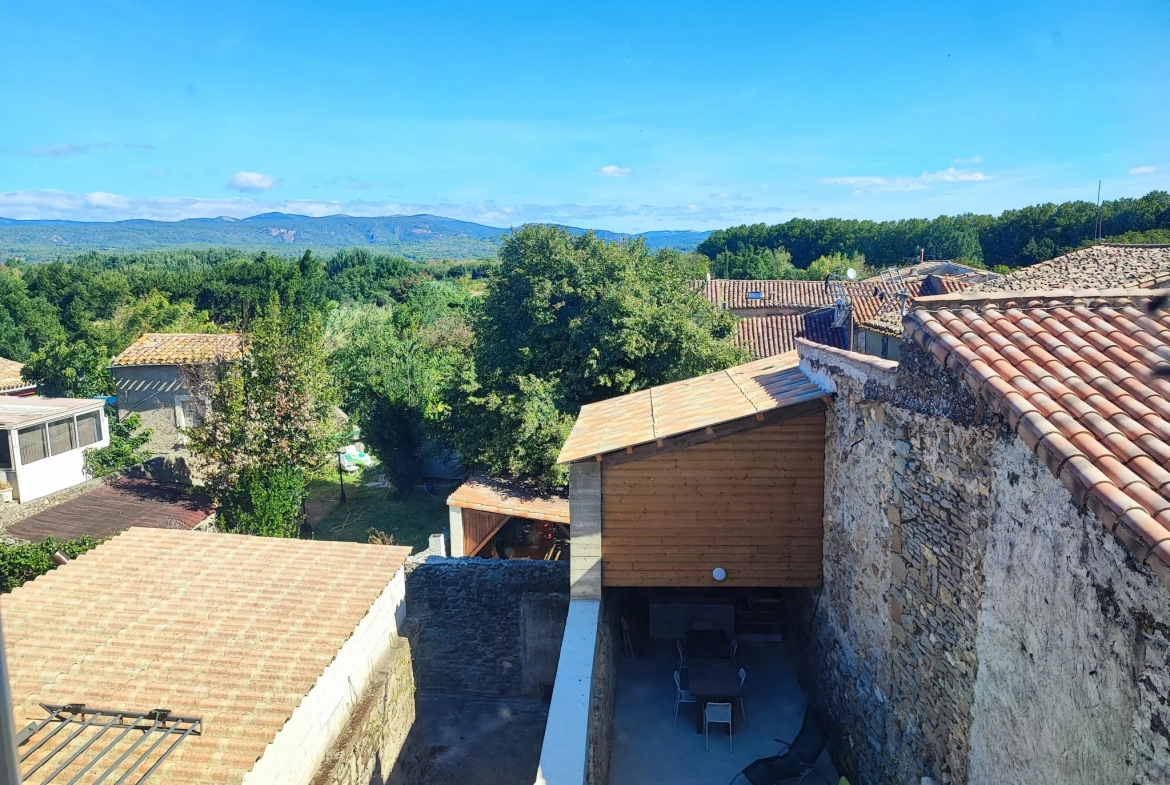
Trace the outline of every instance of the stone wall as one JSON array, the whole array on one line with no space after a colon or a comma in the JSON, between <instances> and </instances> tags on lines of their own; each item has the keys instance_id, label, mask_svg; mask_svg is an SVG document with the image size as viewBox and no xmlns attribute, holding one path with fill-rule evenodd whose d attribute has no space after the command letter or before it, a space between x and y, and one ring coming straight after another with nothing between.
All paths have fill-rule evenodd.
<instances>
[{"instance_id":1,"label":"stone wall","mask_svg":"<svg viewBox=\"0 0 1170 785\"><path fill-rule=\"evenodd\" d=\"M568 603L568 564L561 562L467 558L451 559L431 558L408 567L406 602L408 618L405 632L411 639L415 657L415 678L419 689L500 697L541 696L554 681Z\"/></svg>"},{"instance_id":2,"label":"stone wall","mask_svg":"<svg viewBox=\"0 0 1170 785\"><path fill-rule=\"evenodd\" d=\"M371 683L313 781L313 785L404 785L415 782L425 763L425 747L413 730L415 719L415 686L410 648L406 640L400 638L379 664Z\"/></svg>"},{"instance_id":3,"label":"stone wall","mask_svg":"<svg viewBox=\"0 0 1170 785\"><path fill-rule=\"evenodd\" d=\"M615 694L616 665L619 617L617 599L603 596L598 622L598 632L594 655L584 781L585 785L608 785Z\"/></svg>"},{"instance_id":4,"label":"stone wall","mask_svg":"<svg viewBox=\"0 0 1170 785\"><path fill-rule=\"evenodd\" d=\"M837 722L831 746L840 767L856 783L918 783L923 776L942 783L1069 782L1167 782L1170 759L1167 713L1170 594L1085 511L1077 509L1067 491L1000 421L988 418L965 386L914 347L906 344L897 374L821 350L804 360L806 371L837 388L827 422L824 586L795 602L796 628L789 637L810 694Z\"/></svg>"},{"instance_id":5,"label":"stone wall","mask_svg":"<svg viewBox=\"0 0 1170 785\"><path fill-rule=\"evenodd\" d=\"M1170 783L1170 593L1089 513L1076 508L1063 484L1035 459L1021 441L1015 439L999 444L988 460L994 466L992 516L984 565L985 587L979 622L978 669L971 740L971 782Z\"/></svg>"}]
</instances>

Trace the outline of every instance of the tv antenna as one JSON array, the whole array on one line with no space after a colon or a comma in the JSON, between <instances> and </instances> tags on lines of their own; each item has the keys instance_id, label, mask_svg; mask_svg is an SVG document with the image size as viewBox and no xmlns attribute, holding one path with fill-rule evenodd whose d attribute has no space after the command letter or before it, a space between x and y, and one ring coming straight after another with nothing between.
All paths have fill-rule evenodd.
<instances>
[{"instance_id":1,"label":"tv antenna","mask_svg":"<svg viewBox=\"0 0 1170 785\"><path fill-rule=\"evenodd\" d=\"M1102 231L1101 200L1101 186L1102 182L1099 178L1097 201L1097 215L1095 239L1101 239Z\"/></svg>"}]
</instances>

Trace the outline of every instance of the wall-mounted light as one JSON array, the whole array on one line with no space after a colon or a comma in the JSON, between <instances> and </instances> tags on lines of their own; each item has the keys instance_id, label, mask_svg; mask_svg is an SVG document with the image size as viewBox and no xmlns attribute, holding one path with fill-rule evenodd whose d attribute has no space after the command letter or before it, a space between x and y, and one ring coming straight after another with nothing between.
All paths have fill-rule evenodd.
<instances>
[{"instance_id":1,"label":"wall-mounted light","mask_svg":"<svg viewBox=\"0 0 1170 785\"><path fill-rule=\"evenodd\" d=\"M723 581L727 577L727 573L725 569L721 567L717 567L712 570L712 575L715 581Z\"/></svg>"}]
</instances>

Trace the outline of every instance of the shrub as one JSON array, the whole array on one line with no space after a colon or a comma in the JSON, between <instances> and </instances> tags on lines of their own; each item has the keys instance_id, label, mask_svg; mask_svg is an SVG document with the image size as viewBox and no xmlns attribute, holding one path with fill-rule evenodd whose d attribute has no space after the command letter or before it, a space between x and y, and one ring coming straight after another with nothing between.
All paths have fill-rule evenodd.
<instances>
[{"instance_id":1,"label":"shrub","mask_svg":"<svg viewBox=\"0 0 1170 785\"><path fill-rule=\"evenodd\" d=\"M60 550L72 559L102 543L86 534L77 539L60 542L51 537L41 542L15 545L0 545L0 593L10 592L25 582L48 572L56 567L51 558L53 553Z\"/></svg>"},{"instance_id":2,"label":"shrub","mask_svg":"<svg viewBox=\"0 0 1170 785\"><path fill-rule=\"evenodd\" d=\"M302 472L289 465L267 469L249 469L242 471L235 485L222 491L216 524L222 531L252 535L295 538L299 536L303 504L306 494L306 479Z\"/></svg>"},{"instance_id":3,"label":"shrub","mask_svg":"<svg viewBox=\"0 0 1170 785\"><path fill-rule=\"evenodd\" d=\"M89 478L101 477L124 468L144 462L151 457L152 452L144 447L152 435L152 429L146 428L141 430L141 416L136 413L129 414L126 418L118 421L116 412L112 407L108 407L106 412L109 425L109 445L99 449L88 449L84 451L84 471Z\"/></svg>"}]
</instances>

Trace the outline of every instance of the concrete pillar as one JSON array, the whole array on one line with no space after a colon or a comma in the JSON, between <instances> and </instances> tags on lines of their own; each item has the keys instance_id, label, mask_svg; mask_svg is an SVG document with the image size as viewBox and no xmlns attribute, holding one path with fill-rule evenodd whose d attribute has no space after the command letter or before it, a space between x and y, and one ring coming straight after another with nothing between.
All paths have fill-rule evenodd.
<instances>
[{"instance_id":1,"label":"concrete pillar","mask_svg":"<svg viewBox=\"0 0 1170 785\"><path fill-rule=\"evenodd\" d=\"M462 508L453 505L449 505L450 547L450 553L451 557L461 557L466 555L464 552L464 539L462 515Z\"/></svg>"},{"instance_id":2,"label":"concrete pillar","mask_svg":"<svg viewBox=\"0 0 1170 785\"><path fill-rule=\"evenodd\" d=\"M569 464L569 486L571 554L570 563L570 599L575 600L601 600L601 476L602 466L600 462L583 462Z\"/></svg>"}]
</instances>

